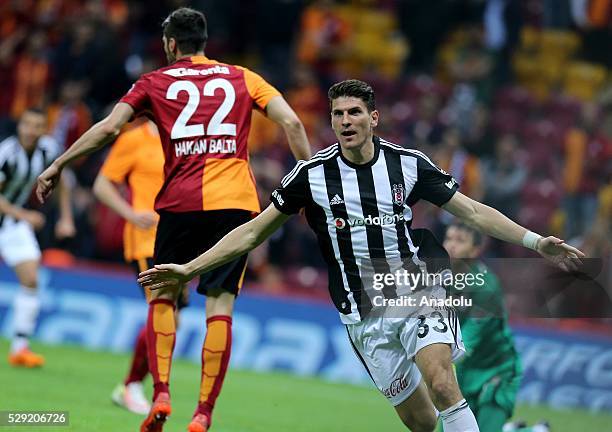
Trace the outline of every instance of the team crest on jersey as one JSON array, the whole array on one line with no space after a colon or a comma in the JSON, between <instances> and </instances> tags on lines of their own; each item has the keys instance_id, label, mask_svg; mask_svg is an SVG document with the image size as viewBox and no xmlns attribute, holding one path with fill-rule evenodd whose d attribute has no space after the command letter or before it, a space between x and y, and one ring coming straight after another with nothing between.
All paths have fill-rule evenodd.
<instances>
[{"instance_id":1,"label":"team crest on jersey","mask_svg":"<svg viewBox=\"0 0 612 432\"><path fill-rule=\"evenodd\" d=\"M405 194L404 190L404 186L401 184L394 184L392 187L393 203L396 205L400 206L404 204Z\"/></svg>"}]
</instances>

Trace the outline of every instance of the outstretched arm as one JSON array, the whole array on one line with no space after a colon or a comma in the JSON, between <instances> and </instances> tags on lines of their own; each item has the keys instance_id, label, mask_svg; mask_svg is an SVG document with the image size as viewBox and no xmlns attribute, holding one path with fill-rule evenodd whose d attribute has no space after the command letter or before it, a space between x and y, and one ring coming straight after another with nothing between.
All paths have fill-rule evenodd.
<instances>
[{"instance_id":1,"label":"outstretched arm","mask_svg":"<svg viewBox=\"0 0 612 432\"><path fill-rule=\"evenodd\" d=\"M301 121L293 110L282 96L276 96L270 100L266 107L266 114L268 118L280 125L283 129L287 138L290 148L296 160L308 160L311 156L311 151L309 142L303 125Z\"/></svg>"},{"instance_id":2,"label":"outstretched arm","mask_svg":"<svg viewBox=\"0 0 612 432\"><path fill-rule=\"evenodd\" d=\"M511 220L498 211L460 193L456 192L442 208L448 211L483 233L504 241L531 248L547 259L565 270L576 269L576 265L571 260L586 256L580 250L568 245L564 241L552 236L544 238L530 231Z\"/></svg>"},{"instance_id":3,"label":"outstretched arm","mask_svg":"<svg viewBox=\"0 0 612 432\"><path fill-rule=\"evenodd\" d=\"M153 290L186 282L198 275L212 270L248 252L258 246L281 226L289 217L275 208L274 205L270 205L258 216L249 222L236 228L225 236L211 249L184 265L170 264L157 265L153 268L140 273L138 281L141 285L146 286Z\"/></svg>"},{"instance_id":4,"label":"outstretched arm","mask_svg":"<svg viewBox=\"0 0 612 432\"><path fill-rule=\"evenodd\" d=\"M120 102L114 108L108 116L94 125L87 131L67 150L54 161L38 178L36 194L40 201L44 202L48 196L52 193L59 180L62 169L71 162L80 157L96 151L116 138L123 126L127 123L134 113L133 109L129 104Z\"/></svg>"}]
</instances>

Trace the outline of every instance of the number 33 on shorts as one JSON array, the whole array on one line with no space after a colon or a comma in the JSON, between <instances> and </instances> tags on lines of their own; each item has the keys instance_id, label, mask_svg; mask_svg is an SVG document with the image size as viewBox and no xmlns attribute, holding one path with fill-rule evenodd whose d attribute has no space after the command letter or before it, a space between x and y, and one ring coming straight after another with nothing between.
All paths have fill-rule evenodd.
<instances>
[{"instance_id":1,"label":"number 33 on shorts","mask_svg":"<svg viewBox=\"0 0 612 432\"><path fill-rule=\"evenodd\" d=\"M436 343L447 343L452 345L452 359L454 360L461 356L464 350L459 321L456 312L453 308L443 308L445 309L436 310L426 314L418 315L416 325L417 331L415 343L414 352L418 352L423 347Z\"/></svg>"},{"instance_id":2,"label":"number 33 on shorts","mask_svg":"<svg viewBox=\"0 0 612 432\"><path fill-rule=\"evenodd\" d=\"M429 334L430 329L439 333L446 333L449 329L449 325L445 322L445 318L442 313L438 311L435 311L429 314L429 319L424 315L419 315L418 318L419 319L417 336L420 338L424 338ZM432 321L434 321L435 325L431 325Z\"/></svg>"}]
</instances>

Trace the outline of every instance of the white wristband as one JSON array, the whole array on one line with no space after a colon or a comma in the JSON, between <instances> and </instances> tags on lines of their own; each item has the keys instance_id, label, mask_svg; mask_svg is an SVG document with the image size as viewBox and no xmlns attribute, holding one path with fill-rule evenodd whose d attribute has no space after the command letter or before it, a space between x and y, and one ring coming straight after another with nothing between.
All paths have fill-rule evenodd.
<instances>
[{"instance_id":1,"label":"white wristband","mask_svg":"<svg viewBox=\"0 0 612 432\"><path fill-rule=\"evenodd\" d=\"M522 244L527 248L534 250L536 250L536 247L538 242L542 237L542 236L538 234L528 230L525 234L522 240Z\"/></svg>"}]
</instances>

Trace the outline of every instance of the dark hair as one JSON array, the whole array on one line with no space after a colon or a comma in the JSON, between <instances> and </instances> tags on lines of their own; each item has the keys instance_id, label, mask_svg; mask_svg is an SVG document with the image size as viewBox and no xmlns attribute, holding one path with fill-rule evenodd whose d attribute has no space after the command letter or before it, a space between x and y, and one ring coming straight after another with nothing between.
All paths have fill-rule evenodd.
<instances>
[{"instance_id":1,"label":"dark hair","mask_svg":"<svg viewBox=\"0 0 612 432\"><path fill-rule=\"evenodd\" d=\"M174 38L181 53L186 54L195 53L204 49L208 37L207 30L207 22L204 14L196 10L190 8L182 7L174 11L166 18L162 24L163 33L166 39Z\"/></svg>"},{"instance_id":2,"label":"dark hair","mask_svg":"<svg viewBox=\"0 0 612 432\"><path fill-rule=\"evenodd\" d=\"M447 229L453 227L471 234L474 247L475 246L481 246L484 240L481 232L461 221L457 220L452 222Z\"/></svg>"},{"instance_id":3,"label":"dark hair","mask_svg":"<svg viewBox=\"0 0 612 432\"><path fill-rule=\"evenodd\" d=\"M361 99L365 103L368 110L370 112L376 109L374 91L370 85L362 81L354 79L344 80L331 86L328 92L328 97L331 110L332 101L340 97L353 97Z\"/></svg>"}]
</instances>

